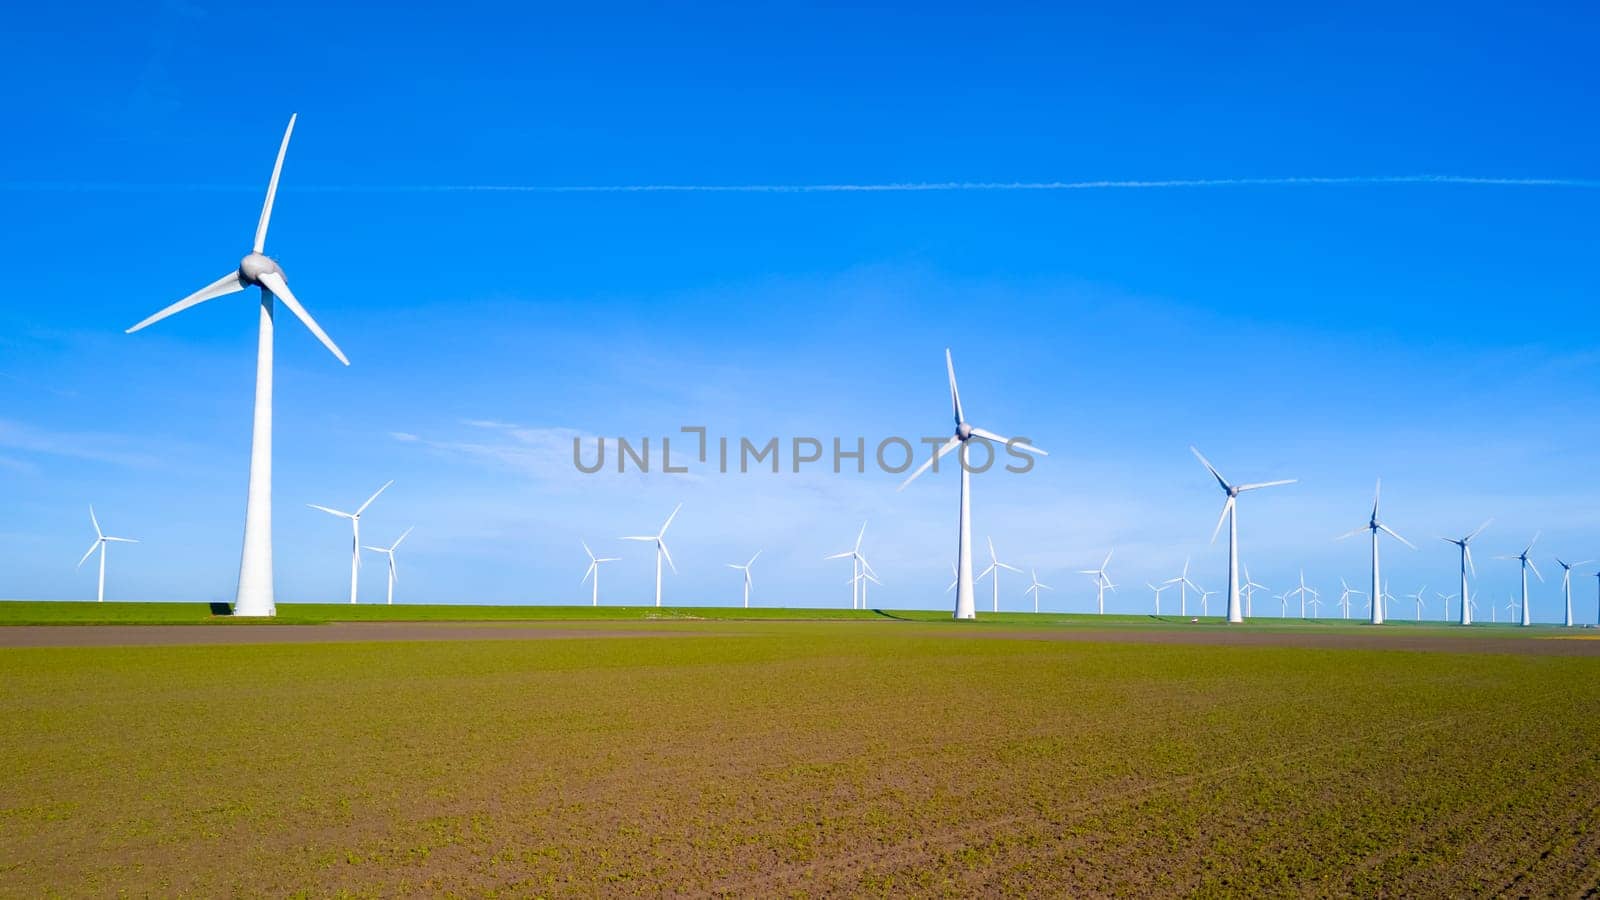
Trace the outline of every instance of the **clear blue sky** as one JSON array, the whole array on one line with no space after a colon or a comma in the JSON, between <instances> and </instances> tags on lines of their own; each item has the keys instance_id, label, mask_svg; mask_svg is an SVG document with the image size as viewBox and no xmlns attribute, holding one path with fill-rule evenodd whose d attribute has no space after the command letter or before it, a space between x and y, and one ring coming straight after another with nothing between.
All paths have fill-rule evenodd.
<instances>
[{"instance_id":1,"label":"clear blue sky","mask_svg":"<svg viewBox=\"0 0 1600 900\"><path fill-rule=\"evenodd\" d=\"M1301 478L1301 485L1244 498L1243 554L1258 580L1282 591L1301 567L1326 596L1367 576L1366 544L1332 537L1362 523L1381 474L1390 524L1422 549L1384 548L1395 594L1454 586L1454 550L1436 539L1497 518L1478 546L1483 599L1505 603L1516 567L1491 559L1544 530L1536 558L1549 577L1554 553L1600 558L1600 493L1594 486L1598 189L1579 185L1347 184L1083 190L793 193L486 193L423 187L1011 182L1441 175L1585 181L1600 178L1593 7L1316 10L1173 6L1086 13L929 7L797 11L786 7L536 9L521 5L235 8L176 0L158 5L12 9L0 45L0 73L11 85L0 174L6 295L0 319L0 597L92 597L93 571L71 568L92 537L85 507L142 545L114 548L107 593L119 599L230 599L239 559L253 373L254 301L226 297L130 337L122 329L223 273L247 250L275 147L290 112L300 113L268 248L354 365L344 370L290 319L279 318L275 538L280 601L339 599L346 588L345 528L304 503L349 506L394 477L365 522L374 541L418 525L401 555L401 600L514 602L586 600L580 539L623 560L604 570L604 600L648 598L649 549L613 538L652 530L680 500L668 602L735 602L739 562L759 548L757 603L848 603L847 567L819 559L848 545L864 518L882 606L943 607L954 540L955 481L948 473L896 494L892 475L578 477L569 465L570 434L657 436L694 423L731 436L942 434L948 427L942 349L953 347L971 420L1000 432L1028 434L1053 454L1030 475L977 480L974 531L1057 588L1047 604L1082 611L1093 601L1085 569L1115 546L1113 610L1148 609L1146 580L1169 577L1194 553L1196 581L1220 589L1225 549L1206 545L1222 497L1185 448L1193 441L1234 479ZM1556 579L1537 588L1535 616L1558 616ZM1594 622L1596 581L1578 582L1580 619ZM368 566L363 600L381 601L381 565ZM1003 600L1021 609L1023 579L1010 578Z\"/></svg>"}]
</instances>

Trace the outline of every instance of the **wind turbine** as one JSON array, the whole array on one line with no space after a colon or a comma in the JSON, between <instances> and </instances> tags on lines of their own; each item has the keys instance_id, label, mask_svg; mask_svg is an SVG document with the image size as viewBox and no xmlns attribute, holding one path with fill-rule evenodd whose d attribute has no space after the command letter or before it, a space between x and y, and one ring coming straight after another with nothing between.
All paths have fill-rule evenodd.
<instances>
[{"instance_id":1,"label":"wind turbine","mask_svg":"<svg viewBox=\"0 0 1600 900\"><path fill-rule=\"evenodd\" d=\"M1541 574L1529 556L1540 535L1537 531L1535 536L1520 554L1513 556L1499 556L1498 559L1517 560L1521 563L1521 626L1527 626L1531 625L1527 572L1531 568L1540 581L1544 580Z\"/></svg>"},{"instance_id":2,"label":"wind turbine","mask_svg":"<svg viewBox=\"0 0 1600 900\"><path fill-rule=\"evenodd\" d=\"M1246 617L1253 617L1253 595L1256 590L1266 590L1266 586L1253 582L1248 569L1248 565L1243 565L1244 580L1240 587L1243 597Z\"/></svg>"},{"instance_id":3,"label":"wind turbine","mask_svg":"<svg viewBox=\"0 0 1600 900\"><path fill-rule=\"evenodd\" d=\"M861 609L868 609L867 602L867 586L868 582L882 586L882 582L878 580L863 556L861 567L855 570L851 580L852 584L860 584Z\"/></svg>"},{"instance_id":4,"label":"wind turbine","mask_svg":"<svg viewBox=\"0 0 1600 900\"><path fill-rule=\"evenodd\" d=\"M662 560L664 559L675 575L676 569L664 540L664 536L675 517L681 509L682 504L678 503L655 535L645 536L625 536L619 539L642 542L653 543L656 549L655 570L655 606L659 608L662 604Z\"/></svg>"},{"instance_id":5,"label":"wind turbine","mask_svg":"<svg viewBox=\"0 0 1600 900\"><path fill-rule=\"evenodd\" d=\"M1236 624L1244 622L1240 604L1238 572L1237 498L1242 493L1263 488L1295 483L1296 479L1279 480L1267 482L1235 485L1228 482L1192 444L1190 450L1217 481L1227 498L1211 539L1214 545L1225 518L1228 522L1230 531L1227 580L1228 602L1227 622Z\"/></svg>"},{"instance_id":6,"label":"wind turbine","mask_svg":"<svg viewBox=\"0 0 1600 900\"><path fill-rule=\"evenodd\" d=\"M958 531L957 577L957 594L954 619L975 619L975 610L971 561L970 507L970 473L966 464L966 444L975 437L988 441L992 445L997 443L1042 456L1047 453L1020 438L1013 444L1009 439L984 429L972 426L966 420L960 399L950 349L946 349L947 371L955 424L954 435L908 477L897 489L902 490L952 450L960 447L960 505Z\"/></svg>"},{"instance_id":7,"label":"wind turbine","mask_svg":"<svg viewBox=\"0 0 1600 900\"><path fill-rule=\"evenodd\" d=\"M749 604L751 584L751 567L762 551L758 550L750 559L747 563L742 565L736 564L728 564L728 567L742 571L743 575L743 608L749 608Z\"/></svg>"},{"instance_id":8,"label":"wind turbine","mask_svg":"<svg viewBox=\"0 0 1600 900\"><path fill-rule=\"evenodd\" d=\"M1280 599L1280 619L1287 619L1287 603L1291 592L1284 592L1286 593L1274 595L1275 599Z\"/></svg>"},{"instance_id":9,"label":"wind turbine","mask_svg":"<svg viewBox=\"0 0 1600 900\"><path fill-rule=\"evenodd\" d=\"M1164 583L1159 586L1155 584L1146 582L1155 594L1155 610L1154 615L1161 616L1160 603L1160 598L1163 591L1172 586L1168 583Z\"/></svg>"},{"instance_id":10,"label":"wind turbine","mask_svg":"<svg viewBox=\"0 0 1600 900\"><path fill-rule=\"evenodd\" d=\"M859 574L864 568L870 572L870 568L860 550L867 523L864 521L852 549L824 557L824 560L842 559L849 558L852 563L852 575L850 582L852 589L852 609L865 608L862 598L864 591L864 585L859 578Z\"/></svg>"},{"instance_id":11,"label":"wind turbine","mask_svg":"<svg viewBox=\"0 0 1600 900\"><path fill-rule=\"evenodd\" d=\"M598 571L601 564L612 561L619 561L620 558L600 558L595 556L585 542L580 541L591 562L579 584L589 581L592 575L593 580L592 589L592 606L598 606Z\"/></svg>"},{"instance_id":12,"label":"wind turbine","mask_svg":"<svg viewBox=\"0 0 1600 900\"><path fill-rule=\"evenodd\" d=\"M394 552L398 547L412 531L414 526L407 528L389 547L365 546L367 550L384 554L387 558L388 568L387 591L387 605L392 605L393 599L394 586L398 579Z\"/></svg>"},{"instance_id":13,"label":"wind turbine","mask_svg":"<svg viewBox=\"0 0 1600 900\"><path fill-rule=\"evenodd\" d=\"M1449 607L1450 601L1458 595L1452 594L1447 595L1441 592L1436 592L1437 598L1441 601L1443 608L1441 621L1448 621L1449 617Z\"/></svg>"},{"instance_id":14,"label":"wind turbine","mask_svg":"<svg viewBox=\"0 0 1600 900\"><path fill-rule=\"evenodd\" d=\"M1201 616L1209 616L1208 605L1209 596L1219 593L1218 591L1201 589L1201 597L1200 602L1202 609Z\"/></svg>"},{"instance_id":15,"label":"wind turbine","mask_svg":"<svg viewBox=\"0 0 1600 900\"><path fill-rule=\"evenodd\" d=\"M1095 580L1097 591L1097 606L1098 614L1104 615L1104 592L1106 588L1116 589L1109 579L1107 567L1114 551L1110 550L1099 568L1091 570L1079 570L1079 574L1092 576Z\"/></svg>"},{"instance_id":16,"label":"wind turbine","mask_svg":"<svg viewBox=\"0 0 1600 900\"><path fill-rule=\"evenodd\" d=\"M1343 613L1343 618L1348 619L1349 615L1350 603L1349 598L1352 596L1365 596L1364 592L1350 587L1342 576L1340 580L1342 591L1338 602L1342 609Z\"/></svg>"},{"instance_id":17,"label":"wind turbine","mask_svg":"<svg viewBox=\"0 0 1600 900\"><path fill-rule=\"evenodd\" d=\"M360 565L359 524L361 516L371 503L394 482L390 479L353 512L346 512L315 504L307 504L311 508L336 516L348 519L352 522L352 558L350 600L351 605L357 603L358 573Z\"/></svg>"},{"instance_id":18,"label":"wind turbine","mask_svg":"<svg viewBox=\"0 0 1600 900\"><path fill-rule=\"evenodd\" d=\"M1506 607L1508 611L1508 622L1510 621L1510 617L1516 613L1519 605L1517 598L1514 596L1509 598ZM1529 624L1525 622L1524 625Z\"/></svg>"},{"instance_id":19,"label":"wind turbine","mask_svg":"<svg viewBox=\"0 0 1600 900\"><path fill-rule=\"evenodd\" d=\"M104 593L106 558L106 545L113 542L124 543L138 543L139 540L105 535L102 531L91 504L89 509L91 520L97 536L95 540L77 564L77 568L81 568L84 562L98 549L100 553L97 598L97 602L104 602Z\"/></svg>"},{"instance_id":20,"label":"wind turbine","mask_svg":"<svg viewBox=\"0 0 1600 900\"><path fill-rule=\"evenodd\" d=\"M275 614L273 583L271 523L271 474L274 299L280 300L340 362L349 365L348 359L288 289L284 273L275 261L264 254L264 246L282 165L297 116L291 116L280 146L256 230L252 251L242 259L237 269L127 329L128 334L208 300L258 286L261 290L252 444L242 557L233 614L237 616L270 616Z\"/></svg>"},{"instance_id":21,"label":"wind turbine","mask_svg":"<svg viewBox=\"0 0 1600 900\"><path fill-rule=\"evenodd\" d=\"M1475 568L1469 548L1470 542L1483 532L1494 521L1490 518L1472 532L1460 539L1440 538L1445 542L1455 545L1460 549L1461 562L1460 566L1461 592L1460 596L1468 597L1468 572L1476 577ZM1471 604L1463 602L1460 625L1472 625L1471 612ZM1449 618L1447 609L1445 618Z\"/></svg>"},{"instance_id":22,"label":"wind turbine","mask_svg":"<svg viewBox=\"0 0 1600 900\"><path fill-rule=\"evenodd\" d=\"M1191 588L1200 591L1199 587L1187 577L1191 558L1187 557L1181 575L1162 583L1169 586L1177 586L1180 592L1180 615L1187 617L1187 590Z\"/></svg>"},{"instance_id":23,"label":"wind turbine","mask_svg":"<svg viewBox=\"0 0 1600 900\"><path fill-rule=\"evenodd\" d=\"M1594 560L1585 560L1574 563L1568 563L1557 557L1557 563L1563 567L1563 588L1565 603L1565 627L1572 628L1574 623L1571 594L1571 570L1575 567L1588 564Z\"/></svg>"},{"instance_id":24,"label":"wind turbine","mask_svg":"<svg viewBox=\"0 0 1600 900\"><path fill-rule=\"evenodd\" d=\"M1025 589L1024 594L1031 594L1034 602L1034 612L1039 613L1039 592L1042 590L1053 590L1049 585L1041 583L1037 578L1036 570L1030 570L1030 574L1032 582L1029 588Z\"/></svg>"},{"instance_id":25,"label":"wind turbine","mask_svg":"<svg viewBox=\"0 0 1600 900\"><path fill-rule=\"evenodd\" d=\"M986 540L991 558L991 564L978 576L978 580L992 575L993 601L993 611L998 613L998 601L999 591L998 586L999 570L1004 569L1020 574L1022 570L998 560L991 537Z\"/></svg>"},{"instance_id":26,"label":"wind turbine","mask_svg":"<svg viewBox=\"0 0 1600 900\"><path fill-rule=\"evenodd\" d=\"M1371 594L1372 599L1370 624L1378 625L1384 623L1385 609L1383 602L1383 589L1380 578L1380 569L1378 535L1382 531L1414 550L1415 546L1390 528L1379 521L1379 499L1381 492L1381 478L1375 489L1374 504L1368 524L1340 536L1341 540L1358 535L1366 531L1371 531L1372 553L1372 571Z\"/></svg>"},{"instance_id":27,"label":"wind turbine","mask_svg":"<svg viewBox=\"0 0 1600 900\"><path fill-rule=\"evenodd\" d=\"M1318 595L1314 593L1310 601L1310 605L1312 609L1312 618L1316 619L1320 618L1320 607L1323 602Z\"/></svg>"},{"instance_id":28,"label":"wind turbine","mask_svg":"<svg viewBox=\"0 0 1600 900\"><path fill-rule=\"evenodd\" d=\"M1300 617L1304 620L1307 600L1316 595L1315 591L1307 586L1304 581L1303 568L1300 572L1299 585L1298 587L1287 592L1284 596L1285 602L1289 597L1298 596L1300 603Z\"/></svg>"},{"instance_id":29,"label":"wind turbine","mask_svg":"<svg viewBox=\"0 0 1600 900\"><path fill-rule=\"evenodd\" d=\"M1411 595L1407 595L1408 598L1414 599L1416 606L1415 621L1420 622L1421 618L1426 587L1425 585L1418 591Z\"/></svg>"}]
</instances>

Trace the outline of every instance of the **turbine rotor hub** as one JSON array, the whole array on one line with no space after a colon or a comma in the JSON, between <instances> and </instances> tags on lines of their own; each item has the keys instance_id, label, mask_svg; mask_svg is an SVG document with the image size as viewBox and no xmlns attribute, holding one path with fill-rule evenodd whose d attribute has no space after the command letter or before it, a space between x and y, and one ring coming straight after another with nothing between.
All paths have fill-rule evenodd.
<instances>
[{"instance_id":1,"label":"turbine rotor hub","mask_svg":"<svg viewBox=\"0 0 1600 900\"><path fill-rule=\"evenodd\" d=\"M249 284L258 284L261 276L270 273L283 274L282 270L274 260L264 254L252 252L242 259L239 268L239 275L242 281Z\"/></svg>"},{"instance_id":2,"label":"turbine rotor hub","mask_svg":"<svg viewBox=\"0 0 1600 900\"><path fill-rule=\"evenodd\" d=\"M963 421L957 424L956 433L956 437L963 442L967 441L972 437L973 431L972 427L967 422Z\"/></svg>"}]
</instances>

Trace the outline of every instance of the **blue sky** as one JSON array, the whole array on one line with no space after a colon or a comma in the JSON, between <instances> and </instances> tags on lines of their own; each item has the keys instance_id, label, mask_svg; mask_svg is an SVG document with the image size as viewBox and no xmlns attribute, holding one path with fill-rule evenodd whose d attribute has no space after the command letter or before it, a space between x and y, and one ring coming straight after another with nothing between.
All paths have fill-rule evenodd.
<instances>
[{"instance_id":1,"label":"blue sky","mask_svg":"<svg viewBox=\"0 0 1600 900\"><path fill-rule=\"evenodd\" d=\"M848 603L847 568L820 558L847 546L864 518L882 606L943 607L954 540L955 481L947 472L897 494L893 475L578 476L569 462L572 435L659 436L693 424L727 436L939 435L948 429L942 350L952 346L971 420L1052 451L1031 474L977 479L974 531L1056 587L1046 605L1082 611L1094 600L1084 569L1114 546L1112 610L1147 610L1146 580L1170 577L1192 553L1198 582L1220 589L1225 548L1206 544L1222 497L1186 449L1192 441L1234 479L1301 478L1302 484L1243 499L1242 552L1256 579L1282 591L1301 567L1326 596L1367 576L1365 542L1332 539L1363 522L1379 475L1389 523L1422 549L1384 548L1394 593L1453 588L1455 551L1435 538L1496 520L1477 546L1483 599L1504 604L1516 566L1491 559L1544 532L1535 558L1550 577L1554 554L1600 558L1600 495L1590 479L1600 357L1593 349L1597 190L1593 8L1351 7L1307 13L1248 7L993 11L917 6L802 11L785 7L537 9L510 5L250 8L171 2L13 11L0 44L0 72L14 85L0 170L8 295L0 314L0 597L92 597L93 571L71 567L92 537L85 506L141 545L114 548L107 593L117 599L230 599L238 567L255 343L252 300L225 297L130 337L122 329L227 271L247 249L273 153L289 112L300 113L268 244L301 298L354 362L345 370L289 319L278 330L275 525L279 601L340 599L347 583L344 525L303 505L349 506L396 478L365 521L375 541L418 525L400 556L402 601L560 602L587 599L579 538L624 560L604 570L603 600L643 602L651 591L649 549L613 538L652 530L679 501L668 602L734 603L739 574L724 567L758 550L757 603ZM786 185L1415 176L1572 180L1566 185L1367 184L891 192L481 192L471 186ZM1555 578L1535 591L1536 617L1559 615ZM1595 621L1595 581L1578 582L1579 620ZM382 600L381 566L370 565L363 600ZM1023 609L1023 580L1011 579L1002 601Z\"/></svg>"}]
</instances>

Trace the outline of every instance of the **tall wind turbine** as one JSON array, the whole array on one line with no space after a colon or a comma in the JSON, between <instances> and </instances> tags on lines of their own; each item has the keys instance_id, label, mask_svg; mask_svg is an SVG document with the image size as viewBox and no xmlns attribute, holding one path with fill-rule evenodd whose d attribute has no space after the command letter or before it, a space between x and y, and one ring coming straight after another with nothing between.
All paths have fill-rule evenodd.
<instances>
[{"instance_id":1,"label":"tall wind turbine","mask_svg":"<svg viewBox=\"0 0 1600 900\"><path fill-rule=\"evenodd\" d=\"M1240 604L1238 561L1237 499L1242 493L1263 488L1295 483L1296 479L1279 480L1267 482L1235 485L1228 482L1212 464L1191 444L1191 451L1217 481L1227 498L1211 539L1213 545L1225 519L1228 523L1230 531L1227 579L1228 604L1227 619L1229 623L1242 623L1244 619Z\"/></svg>"},{"instance_id":2,"label":"tall wind turbine","mask_svg":"<svg viewBox=\"0 0 1600 900\"><path fill-rule=\"evenodd\" d=\"M992 611L998 612L998 600L999 592L998 585L999 573L1002 568L1021 575L1021 569L999 561L991 538L986 539L992 563L978 576L978 580L992 575L993 599Z\"/></svg>"},{"instance_id":3,"label":"tall wind turbine","mask_svg":"<svg viewBox=\"0 0 1600 900\"><path fill-rule=\"evenodd\" d=\"M1181 575L1168 580L1163 585L1176 586L1180 592L1180 616L1187 616L1187 590L1191 588L1200 591L1200 587L1189 579L1188 574L1191 559L1187 557ZM1236 582L1233 588L1237 589Z\"/></svg>"},{"instance_id":4,"label":"tall wind turbine","mask_svg":"<svg viewBox=\"0 0 1600 900\"><path fill-rule=\"evenodd\" d=\"M1094 578L1097 590L1097 608L1098 614L1104 615L1104 592L1108 587L1115 590L1115 586L1110 580L1107 568L1114 551L1109 551L1101 566L1092 570L1079 570L1079 574L1088 575Z\"/></svg>"},{"instance_id":5,"label":"tall wind turbine","mask_svg":"<svg viewBox=\"0 0 1600 900\"><path fill-rule=\"evenodd\" d=\"M289 290L284 273L275 261L264 254L264 245L282 166L296 118L292 115L280 146L256 230L252 251L242 259L237 269L126 330L131 333L208 300L245 290L253 285L260 288L258 351L250 467L242 557L233 614L237 616L270 616L275 614L271 527L271 474L274 299L281 301L340 362L348 366L350 362Z\"/></svg>"},{"instance_id":6,"label":"tall wind turbine","mask_svg":"<svg viewBox=\"0 0 1600 900\"><path fill-rule=\"evenodd\" d=\"M1472 532L1460 539L1440 538L1446 542L1455 545L1460 549L1460 567L1461 595L1464 598L1468 596L1468 572L1476 577L1475 568L1469 548L1470 542L1483 532L1494 521L1490 518ZM1460 625L1472 625L1471 612L1471 604L1463 602ZM1448 610L1445 617L1448 618Z\"/></svg>"},{"instance_id":7,"label":"tall wind turbine","mask_svg":"<svg viewBox=\"0 0 1600 900\"><path fill-rule=\"evenodd\" d=\"M966 420L960 399L950 349L946 349L947 370L955 424L954 435L900 485L899 490L903 489L954 449L960 448L960 503L958 533L957 574L957 594L954 619L975 619L975 608L971 556L970 512L970 473L966 464L966 444L974 437L989 441L992 449L994 444L1013 446L1017 449L1042 456L1047 455L1044 451L1020 439L1014 444L1004 437L984 429L972 426Z\"/></svg>"},{"instance_id":8,"label":"tall wind turbine","mask_svg":"<svg viewBox=\"0 0 1600 900\"><path fill-rule=\"evenodd\" d=\"M97 536L95 540L77 564L79 569L98 548L100 553L97 598L97 602L104 602L104 592L107 544L114 542L125 543L138 543L138 540L105 535L102 531L91 504L89 509L91 520Z\"/></svg>"},{"instance_id":9,"label":"tall wind turbine","mask_svg":"<svg viewBox=\"0 0 1600 900\"><path fill-rule=\"evenodd\" d=\"M643 536L625 536L619 539L654 544L656 552L655 565L655 606L659 608L662 604L662 560L664 559L675 575L676 569L663 538L682 505L680 502L668 517L655 535Z\"/></svg>"},{"instance_id":10,"label":"tall wind turbine","mask_svg":"<svg viewBox=\"0 0 1600 900\"><path fill-rule=\"evenodd\" d=\"M1154 613L1157 617L1161 615L1160 600L1162 592L1172 586L1169 582L1158 585L1147 582L1147 586L1151 588L1154 593Z\"/></svg>"},{"instance_id":11,"label":"tall wind turbine","mask_svg":"<svg viewBox=\"0 0 1600 900\"><path fill-rule=\"evenodd\" d=\"M1034 612L1039 613L1039 592L1043 590L1052 590L1051 586L1041 583L1037 578L1036 570L1030 570L1030 574L1032 583L1029 588L1025 589L1024 594L1031 594L1034 602Z\"/></svg>"},{"instance_id":12,"label":"tall wind turbine","mask_svg":"<svg viewBox=\"0 0 1600 900\"><path fill-rule=\"evenodd\" d=\"M1370 624L1383 624L1385 612L1383 587L1380 578L1379 537L1380 531L1387 534L1414 550L1415 546L1390 528L1379 521L1379 500L1381 492L1381 478L1375 489L1374 503L1368 524L1340 536L1341 540L1369 531L1371 535L1372 574L1371 593L1372 598Z\"/></svg>"},{"instance_id":13,"label":"tall wind turbine","mask_svg":"<svg viewBox=\"0 0 1600 900\"><path fill-rule=\"evenodd\" d=\"M315 504L308 504L309 507L339 517L349 519L352 524L352 552L350 598L350 604L356 604L358 596L358 573L360 565L359 523L362 515L375 499L394 483L392 479L382 486L353 512L346 512Z\"/></svg>"},{"instance_id":14,"label":"tall wind turbine","mask_svg":"<svg viewBox=\"0 0 1600 900\"><path fill-rule=\"evenodd\" d=\"M598 572L601 564L612 561L619 561L620 558L600 558L595 556L585 542L580 541L590 561L583 578L580 581L580 585L593 578L592 591L592 606L598 606Z\"/></svg>"},{"instance_id":15,"label":"tall wind turbine","mask_svg":"<svg viewBox=\"0 0 1600 900\"><path fill-rule=\"evenodd\" d=\"M728 567L742 571L743 579L743 608L749 608L751 582L751 567L762 551L758 550L745 564L728 564Z\"/></svg>"},{"instance_id":16,"label":"tall wind turbine","mask_svg":"<svg viewBox=\"0 0 1600 900\"><path fill-rule=\"evenodd\" d=\"M1573 563L1568 563L1557 557L1557 563L1563 567L1563 590L1565 602L1565 614L1564 625L1569 628L1573 627L1574 621L1571 592L1571 572L1574 567L1588 564L1594 560L1584 560Z\"/></svg>"},{"instance_id":17,"label":"tall wind turbine","mask_svg":"<svg viewBox=\"0 0 1600 900\"><path fill-rule=\"evenodd\" d=\"M387 590L387 605L392 605L393 601L394 586L398 579L395 557L395 551L411 532L415 526L407 528L389 547L365 546L367 550L384 554L387 558L388 569Z\"/></svg>"},{"instance_id":18,"label":"tall wind turbine","mask_svg":"<svg viewBox=\"0 0 1600 900\"><path fill-rule=\"evenodd\" d=\"M861 546L867 522L864 521L858 533L858 537L850 550L825 556L823 560L844 559L851 559L852 569L852 575L850 582L852 589L852 609L865 608L863 598L865 586L860 577L860 573L864 570L871 572L870 568L861 552Z\"/></svg>"},{"instance_id":19,"label":"tall wind turbine","mask_svg":"<svg viewBox=\"0 0 1600 900\"><path fill-rule=\"evenodd\" d=\"M1521 626L1531 626L1531 617L1527 574L1530 567L1541 582L1545 579L1530 558L1530 554L1539 537L1540 533L1536 532L1535 536L1520 554L1513 556L1500 556L1496 558L1511 560L1518 560L1521 565Z\"/></svg>"}]
</instances>

